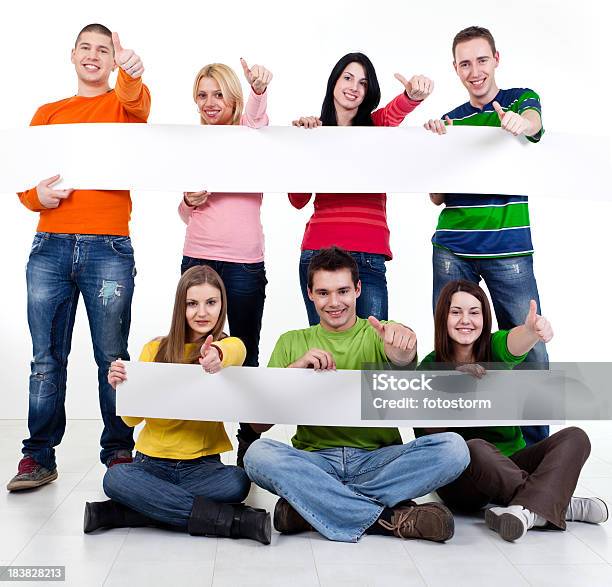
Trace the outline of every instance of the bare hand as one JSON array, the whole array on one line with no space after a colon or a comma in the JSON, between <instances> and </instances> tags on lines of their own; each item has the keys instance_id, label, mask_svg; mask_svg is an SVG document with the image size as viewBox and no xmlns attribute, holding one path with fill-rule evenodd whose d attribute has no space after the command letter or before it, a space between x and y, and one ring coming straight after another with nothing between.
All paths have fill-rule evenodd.
<instances>
[{"instance_id":1,"label":"bare hand","mask_svg":"<svg viewBox=\"0 0 612 587\"><path fill-rule=\"evenodd\" d=\"M453 121L446 115L444 121L437 119L431 119L424 124L424 128L439 135L446 134L447 131L446 126L453 126Z\"/></svg>"},{"instance_id":2,"label":"bare hand","mask_svg":"<svg viewBox=\"0 0 612 587\"><path fill-rule=\"evenodd\" d=\"M552 339L554 334L551 325L547 319L537 314L537 304L535 300L531 300L529 312L524 323L529 332L536 336L542 342L547 343Z\"/></svg>"},{"instance_id":3,"label":"bare hand","mask_svg":"<svg viewBox=\"0 0 612 587\"><path fill-rule=\"evenodd\" d=\"M42 206L49 209L56 208L60 205L61 201L67 198L74 190L72 189L55 190L51 187L60 180L60 175L56 175L41 181L36 188L38 198Z\"/></svg>"},{"instance_id":4,"label":"bare hand","mask_svg":"<svg viewBox=\"0 0 612 587\"><path fill-rule=\"evenodd\" d=\"M415 348L417 341L416 335L413 330L399 323L390 323L382 324L377 318L371 316L367 319L371 325L385 344L393 348L403 351L411 351Z\"/></svg>"},{"instance_id":5,"label":"bare hand","mask_svg":"<svg viewBox=\"0 0 612 587\"><path fill-rule=\"evenodd\" d=\"M205 190L195 192L184 192L184 200L187 205L191 207L196 207L204 204L207 200L211 193Z\"/></svg>"},{"instance_id":6,"label":"bare hand","mask_svg":"<svg viewBox=\"0 0 612 587\"><path fill-rule=\"evenodd\" d=\"M133 78L138 78L144 73L144 67L140 58L132 49L124 49L121 44L118 33L114 32L112 34L112 39L114 50L115 63L129 75Z\"/></svg>"},{"instance_id":7,"label":"bare hand","mask_svg":"<svg viewBox=\"0 0 612 587\"><path fill-rule=\"evenodd\" d=\"M219 350L216 346L213 345L213 336L209 334L201 348L200 353L199 362L205 372L212 374L218 372L222 369L222 365Z\"/></svg>"},{"instance_id":8,"label":"bare hand","mask_svg":"<svg viewBox=\"0 0 612 587\"><path fill-rule=\"evenodd\" d=\"M322 126L322 122L321 122L320 118L313 116L307 117L300 117L299 119L292 121L292 125L297 127L310 128L314 128Z\"/></svg>"},{"instance_id":9,"label":"bare hand","mask_svg":"<svg viewBox=\"0 0 612 587\"><path fill-rule=\"evenodd\" d=\"M433 92L434 82L425 76L419 75L414 75L408 80L397 72L394 77L403 84L407 94L410 99L416 101L421 101L425 99Z\"/></svg>"},{"instance_id":10,"label":"bare hand","mask_svg":"<svg viewBox=\"0 0 612 587\"><path fill-rule=\"evenodd\" d=\"M479 379L483 378L486 374L486 369L480 365L475 363L471 363L469 364L465 364L457 366L456 370L473 376Z\"/></svg>"},{"instance_id":11,"label":"bare hand","mask_svg":"<svg viewBox=\"0 0 612 587\"><path fill-rule=\"evenodd\" d=\"M509 132L515 136L524 135L530 136L533 134L532 129L532 123L528 120L519 114L509 110L504 112L504 111L500 104L495 100L492 104L499 117L501 124L501 128Z\"/></svg>"},{"instance_id":12,"label":"bare hand","mask_svg":"<svg viewBox=\"0 0 612 587\"><path fill-rule=\"evenodd\" d=\"M109 384L116 390L117 385L123 382L127 381L127 373L124 365L122 361L119 359L112 362L109 368L107 379Z\"/></svg>"},{"instance_id":13,"label":"bare hand","mask_svg":"<svg viewBox=\"0 0 612 587\"><path fill-rule=\"evenodd\" d=\"M240 60L246 80L257 95L263 94L273 77L272 73L263 66L261 65L253 65L250 69L245 61L242 57Z\"/></svg>"},{"instance_id":14,"label":"bare hand","mask_svg":"<svg viewBox=\"0 0 612 587\"><path fill-rule=\"evenodd\" d=\"M297 368L314 368L315 371L330 370L336 370L336 365L332 354L327 351L319 349L310 349L305 355L290 365L288 367Z\"/></svg>"}]
</instances>

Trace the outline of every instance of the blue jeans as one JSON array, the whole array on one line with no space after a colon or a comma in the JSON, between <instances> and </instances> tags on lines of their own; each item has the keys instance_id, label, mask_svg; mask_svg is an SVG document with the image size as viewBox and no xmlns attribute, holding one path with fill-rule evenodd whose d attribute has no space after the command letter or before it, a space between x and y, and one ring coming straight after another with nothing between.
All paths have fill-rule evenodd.
<instances>
[{"instance_id":1,"label":"blue jeans","mask_svg":"<svg viewBox=\"0 0 612 587\"><path fill-rule=\"evenodd\" d=\"M388 320L388 298L385 259L385 255L357 252L349 252L356 262L358 267L362 290L360 296L357 300L356 311L358 316L367 319L371 314L380 320ZM303 250L300 257L299 270L300 284L310 326L319 324L319 317L313 303L308 297L307 287L308 281L308 267L311 259L319 251L315 250Z\"/></svg>"},{"instance_id":2,"label":"blue jeans","mask_svg":"<svg viewBox=\"0 0 612 587\"><path fill-rule=\"evenodd\" d=\"M203 496L217 502L238 503L245 499L250 489L250 482L244 471L234 466L223 465L218 454L190 460L179 460L155 458L138 453L133 463L115 465L106 471L103 481L103 488L108 497L129 507L159 522L186 530L195 496Z\"/></svg>"},{"instance_id":3,"label":"blue jeans","mask_svg":"<svg viewBox=\"0 0 612 587\"><path fill-rule=\"evenodd\" d=\"M467 259L460 257L445 249L433 246L433 304L434 312L439 295L443 287L450 281L462 279L478 284L483 278L489 290L499 328L510 329L518 325L523 324L528 313L530 300L534 298L541 312L537 285L533 271L533 255L503 258L483 259ZM548 356L544 343L540 342L527 355L524 363L538 363L530 368L548 369ZM549 436L549 426L524 426L522 431L528 446ZM529 368L528 364L522 368Z\"/></svg>"},{"instance_id":4,"label":"blue jeans","mask_svg":"<svg viewBox=\"0 0 612 587\"><path fill-rule=\"evenodd\" d=\"M375 523L385 506L392 507L403 501L422 496L456 479L469 464L469 451L464 440L457 433L447 432L422 437L403 445L393 445L370 451L356 448L333 448L310 452L298 449L270 439L261 439L254 442L246 453L244 461L247 474L259 486L286 499L315 529L329 539L347 542L356 542L368 527Z\"/></svg>"},{"instance_id":5,"label":"blue jeans","mask_svg":"<svg viewBox=\"0 0 612 587\"><path fill-rule=\"evenodd\" d=\"M259 344L267 281L264 262L252 263L238 263L214 260L200 259L184 256L181 265L181 274L191 267L198 265L207 265L211 267L219 274L223 281L227 292L227 313L230 335L241 339L246 348L246 355L244 366L259 366Z\"/></svg>"},{"instance_id":6,"label":"blue jeans","mask_svg":"<svg viewBox=\"0 0 612 587\"><path fill-rule=\"evenodd\" d=\"M30 437L23 442L23 455L30 455L40 464L49 469L56 469L54 447L61 442L66 425L65 400L67 366L78 299L82 294L87 313L96 363L98 367L99 401L104 427L101 438L101 462L106 463L119 450L131 451L134 445L132 428L126 426L116 414L115 392L106 380L110 362L118 358L129 360L127 345L131 317L130 313L135 274L134 253L129 237L122 236L37 233L34 238L26 272L28 320L33 346L33 354L29 387L29 405L28 424Z\"/></svg>"}]
</instances>

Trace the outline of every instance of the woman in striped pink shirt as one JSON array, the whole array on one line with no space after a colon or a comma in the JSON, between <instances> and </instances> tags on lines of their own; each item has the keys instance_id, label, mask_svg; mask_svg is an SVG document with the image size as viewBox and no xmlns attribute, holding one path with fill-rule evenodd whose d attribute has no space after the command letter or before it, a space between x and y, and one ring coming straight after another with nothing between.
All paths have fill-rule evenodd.
<instances>
[{"instance_id":1,"label":"woman in striped pink shirt","mask_svg":"<svg viewBox=\"0 0 612 587\"><path fill-rule=\"evenodd\" d=\"M307 224L302 242L299 272L301 286L310 325L317 324L319 320L313 304L307 296L307 271L310 260L317 250L335 245L349 251L358 264L363 291L357 301L357 314L364 319L371 315L384 320L388 319L388 300L385 261L392 259L386 213L386 194L339 194L317 193L314 200L314 212ZM309 129L318 126L396 126L433 91L433 82L424 76L413 76L409 81L399 74L394 75L403 85L405 90L384 107L376 110L381 98L379 85L374 67L368 57L361 53L348 53L337 62L330 75L320 117L304 117L292 123ZM295 208L302 209L313 195L289 193L289 200Z\"/></svg>"}]
</instances>

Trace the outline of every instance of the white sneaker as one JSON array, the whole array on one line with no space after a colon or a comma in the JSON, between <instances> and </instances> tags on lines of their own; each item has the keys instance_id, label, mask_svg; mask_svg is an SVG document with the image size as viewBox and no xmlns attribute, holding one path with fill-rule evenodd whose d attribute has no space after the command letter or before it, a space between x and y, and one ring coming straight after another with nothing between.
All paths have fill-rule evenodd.
<instances>
[{"instance_id":1,"label":"white sneaker","mask_svg":"<svg viewBox=\"0 0 612 587\"><path fill-rule=\"evenodd\" d=\"M535 526L543 526L547 522L541 517L520 505L512 505L507 507L496 507L486 510L485 515L485 523L491 529L499 533L502 538L507 541L514 541L523 537L529 529Z\"/></svg>"},{"instance_id":2,"label":"white sneaker","mask_svg":"<svg viewBox=\"0 0 612 587\"><path fill-rule=\"evenodd\" d=\"M609 514L607 504L601 499L595 497L591 498L572 497L568 506L565 517L566 521L580 521L595 524L599 524L607 521Z\"/></svg>"}]
</instances>

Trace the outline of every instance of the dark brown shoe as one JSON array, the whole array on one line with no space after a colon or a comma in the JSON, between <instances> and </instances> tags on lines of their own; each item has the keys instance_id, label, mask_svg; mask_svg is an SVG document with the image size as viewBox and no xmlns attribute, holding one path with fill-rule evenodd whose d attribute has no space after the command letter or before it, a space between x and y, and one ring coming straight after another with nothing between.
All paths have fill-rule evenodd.
<instances>
[{"instance_id":1,"label":"dark brown shoe","mask_svg":"<svg viewBox=\"0 0 612 587\"><path fill-rule=\"evenodd\" d=\"M391 524L384 520L378 520L378 524L392 532L395 536L406 539L421 539L442 542L451 539L454 534L454 520L451 512L447 507L439 503L432 502L413 506L394 508Z\"/></svg>"},{"instance_id":2,"label":"dark brown shoe","mask_svg":"<svg viewBox=\"0 0 612 587\"><path fill-rule=\"evenodd\" d=\"M284 498L280 498L276 504L274 512L273 524L275 529L282 534L293 534L315 530Z\"/></svg>"}]
</instances>

